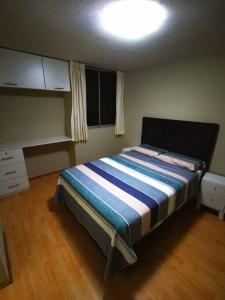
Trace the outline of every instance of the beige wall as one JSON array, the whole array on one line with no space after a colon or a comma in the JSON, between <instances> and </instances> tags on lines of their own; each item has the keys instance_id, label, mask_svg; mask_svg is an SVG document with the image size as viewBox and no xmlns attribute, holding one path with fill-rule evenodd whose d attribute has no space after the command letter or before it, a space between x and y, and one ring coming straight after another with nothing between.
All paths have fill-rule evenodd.
<instances>
[{"instance_id":1,"label":"beige wall","mask_svg":"<svg viewBox=\"0 0 225 300\"><path fill-rule=\"evenodd\" d=\"M67 122L69 118L69 100L65 98L65 93L61 93L33 90L6 89L2 88L0 91L0 144L10 142L21 140L40 138L59 136L69 134ZM71 147L70 143L61 143L59 144L55 144L29 148L24 150L28 175L31 178L66 168L70 166L71 158Z\"/></svg>"},{"instance_id":2,"label":"beige wall","mask_svg":"<svg viewBox=\"0 0 225 300\"><path fill-rule=\"evenodd\" d=\"M65 124L64 101L64 94L42 91L36 91L13 89L6 89L2 88L0 91L0 143L4 143L19 140L50 137L65 135Z\"/></svg>"},{"instance_id":3,"label":"beige wall","mask_svg":"<svg viewBox=\"0 0 225 300\"><path fill-rule=\"evenodd\" d=\"M135 145L140 143L142 116L148 116L207 122L215 122L221 124L217 143L211 167L212 171L225 175L225 161L224 157L225 149L225 60L223 56L193 59L164 64L144 69L126 72L125 91L125 107L126 135L122 137L114 137L114 127L96 128L89 129L89 138L87 144L75 145L76 159L77 164L119 152L123 146ZM64 135L69 125L70 116L68 112L65 117L65 110L69 111L69 100L65 100L61 94L33 91L9 91L0 89L0 143L18 139ZM67 145L63 146L51 146L45 152L43 148L26 151L28 170L31 177L51 171L57 164L57 169L67 167L69 160L68 155L72 156ZM41 164L46 167L40 169Z\"/></svg>"},{"instance_id":4,"label":"beige wall","mask_svg":"<svg viewBox=\"0 0 225 300\"><path fill-rule=\"evenodd\" d=\"M13 141L38 138L65 135L70 135L71 94L56 93L54 92L22 90L15 89L0 89L0 143L13 142ZM103 128L93 128L89 129L89 138L87 144L76 145L73 143L67 143L48 145L26 149L24 151L28 173L30 178L45 174L68 167L70 165L78 164L120 152L122 139L119 137L115 137L114 131L115 127L105 127Z\"/></svg>"},{"instance_id":5,"label":"beige wall","mask_svg":"<svg viewBox=\"0 0 225 300\"><path fill-rule=\"evenodd\" d=\"M24 148L24 153L26 164L28 174L29 178L31 178L39 176L57 171L64 169L70 166L70 143L59 143L57 144L52 144L35 147L29 148Z\"/></svg>"},{"instance_id":6,"label":"beige wall","mask_svg":"<svg viewBox=\"0 0 225 300\"><path fill-rule=\"evenodd\" d=\"M75 146L76 152L76 164L78 164L99 158L113 154L117 154L121 149L122 138L120 137L116 137L114 133L115 129L114 127L104 127L100 128L90 128L88 132L89 138L88 137L88 142L85 144L80 144Z\"/></svg>"},{"instance_id":7,"label":"beige wall","mask_svg":"<svg viewBox=\"0 0 225 300\"><path fill-rule=\"evenodd\" d=\"M126 134L122 142L124 146L136 145L140 143L141 133L141 124L143 116L149 116L176 119L218 123L220 127L219 133L210 171L225 175L225 77L225 56L214 56L167 63L167 64L155 66L144 69L132 71L126 73L125 89L125 106Z\"/></svg>"}]
</instances>

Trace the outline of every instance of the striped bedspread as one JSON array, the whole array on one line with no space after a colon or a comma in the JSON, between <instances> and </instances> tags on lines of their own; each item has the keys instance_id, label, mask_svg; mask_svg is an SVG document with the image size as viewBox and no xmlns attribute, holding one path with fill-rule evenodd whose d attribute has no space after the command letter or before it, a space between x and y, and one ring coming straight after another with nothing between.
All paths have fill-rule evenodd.
<instances>
[{"instance_id":1,"label":"striped bedspread","mask_svg":"<svg viewBox=\"0 0 225 300\"><path fill-rule=\"evenodd\" d=\"M171 214L175 210L181 206L198 192L198 177L196 173L188 170L157 159L136 151L130 151L125 153L108 157L93 161L64 170L60 175L56 196L58 202L63 201L62 197L60 193L60 189L65 189L70 196L71 201L76 201L85 212L102 232L109 237L110 245L105 252L108 258L108 265L105 277L110 279L116 271L127 265L134 263L137 259L132 246L145 235L151 231ZM101 241L99 241L99 245L105 249ZM118 264L117 268L114 264Z\"/></svg>"}]
</instances>

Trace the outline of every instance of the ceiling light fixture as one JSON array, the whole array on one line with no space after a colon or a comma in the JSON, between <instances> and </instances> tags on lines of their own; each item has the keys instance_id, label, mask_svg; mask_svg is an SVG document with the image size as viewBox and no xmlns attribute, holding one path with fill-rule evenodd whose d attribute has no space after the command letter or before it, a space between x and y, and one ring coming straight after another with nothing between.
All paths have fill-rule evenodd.
<instances>
[{"instance_id":1,"label":"ceiling light fixture","mask_svg":"<svg viewBox=\"0 0 225 300\"><path fill-rule=\"evenodd\" d=\"M155 1L139 0L125 0L114 2L106 6L101 13L101 22L104 29L109 32L119 37L132 40L139 39L158 30L165 20L167 16L166 9L160 4Z\"/></svg>"}]
</instances>

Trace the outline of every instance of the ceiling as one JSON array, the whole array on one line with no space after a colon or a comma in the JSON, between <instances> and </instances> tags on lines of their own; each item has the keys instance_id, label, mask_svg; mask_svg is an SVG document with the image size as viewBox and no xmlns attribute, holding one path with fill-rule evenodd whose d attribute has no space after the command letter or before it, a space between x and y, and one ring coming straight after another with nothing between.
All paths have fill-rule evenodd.
<instances>
[{"instance_id":1,"label":"ceiling","mask_svg":"<svg viewBox=\"0 0 225 300\"><path fill-rule=\"evenodd\" d=\"M113 2L108 0L37 0L18 0L14 1L0 0L0 46L58 58L75 60L98 66L126 70L146 67L164 61L197 55L206 55L225 51L225 0L172 0L158 1L165 5L169 12L169 16L163 28L157 33L150 35L145 39L137 41L124 41L107 33L100 27L98 18L100 10L108 3Z\"/></svg>"}]
</instances>

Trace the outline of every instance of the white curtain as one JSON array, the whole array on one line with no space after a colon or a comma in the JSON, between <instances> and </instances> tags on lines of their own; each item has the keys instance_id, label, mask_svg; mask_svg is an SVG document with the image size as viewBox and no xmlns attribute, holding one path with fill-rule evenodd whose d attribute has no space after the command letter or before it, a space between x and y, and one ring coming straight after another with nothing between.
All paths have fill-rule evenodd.
<instances>
[{"instance_id":1,"label":"white curtain","mask_svg":"<svg viewBox=\"0 0 225 300\"><path fill-rule=\"evenodd\" d=\"M78 143L83 143L87 141L88 137L87 121L86 112L86 88L85 69L85 65L77 62L70 61L70 72L71 80L72 98L72 102L71 125L71 130L72 140Z\"/></svg>"},{"instance_id":2,"label":"white curtain","mask_svg":"<svg viewBox=\"0 0 225 300\"><path fill-rule=\"evenodd\" d=\"M116 97L116 118L115 131L115 135L123 135L125 134L124 115L124 72L120 71L117 71L117 78Z\"/></svg>"}]
</instances>

